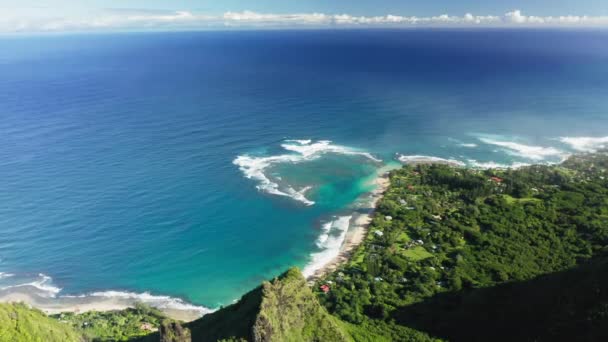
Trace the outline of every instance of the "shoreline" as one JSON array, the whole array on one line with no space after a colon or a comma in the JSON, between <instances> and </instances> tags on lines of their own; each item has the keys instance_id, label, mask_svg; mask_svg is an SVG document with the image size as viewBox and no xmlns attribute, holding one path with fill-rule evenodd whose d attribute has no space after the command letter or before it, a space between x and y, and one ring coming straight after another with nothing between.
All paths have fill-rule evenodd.
<instances>
[{"instance_id":1,"label":"shoreline","mask_svg":"<svg viewBox=\"0 0 608 342\"><path fill-rule=\"evenodd\" d=\"M191 322L215 310L200 308L171 308L155 306L143 301L128 297L80 296L48 296L43 294L35 287L24 286L18 291L4 291L0 289L0 303L23 303L39 310L48 315L52 315L67 312L79 314L92 311L103 312L118 311L133 308L136 303L142 302L158 309L169 318L185 322ZM380 169L375 177L371 181L375 188L364 196L363 206L354 210L345 238L340 248L338 255L308 276L307 280L309 284L322 277L334 271L349 260L353 252L363 241L367 235L368 229L372 221L378 202L383 196L390 184L389 173L392 167L388 166ZM187 306L187 302L182 303Z\"/></svg>"},{"instance_id":2,"label":"shoreline","mask_svg":"<svg viewBox=\"0 0 608 342\"><path fill-rule=\"evenodd\" d=\"M136 303L140 302L156 308L162 312L169 318L185 322L193 321L212 311L203 312L194 308L189 309L158 307L144 301L140 301L130 298L112 297L90 296L76 296L50 297L39 294L34 290L29 292L25 286L23 289L17 292L2 293L0 290L0 303L22 303L39 310L43 312L47 315L53 315L63 313L72 313L79 314L92 311L101 312L119 311L134 307Z\"/></svg>"},{"instance_id":3,"label":"shoreline","mask_svg":"<svg viewBox=\"0 0 608 342\"><path fill-rule=\"evenodd\" d=\"M310 284L317 280L334 271L349 260L355 250L363 241L367 235L368 230L373 218L378 202L383 196L390 184L390 180L389 175L390 169L382 168L377 176L373 181L375 189L369 193L369 200L364 208L365 212L355 212L351 221L344 241L337 256L327 263L315 271L312 275L308 276L306 280Z\"/></svg>"}]
</instances>

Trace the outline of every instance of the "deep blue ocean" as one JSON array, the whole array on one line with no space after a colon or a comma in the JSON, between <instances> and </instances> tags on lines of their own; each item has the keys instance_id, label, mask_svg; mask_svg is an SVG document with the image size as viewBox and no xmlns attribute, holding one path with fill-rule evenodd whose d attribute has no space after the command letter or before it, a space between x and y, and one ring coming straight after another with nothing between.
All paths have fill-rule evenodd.
<instances>
[{"instance_id":1,"label":"deep blue ocean","mask_svg":"<svg viewBox=\"0 0 608 342\"><path fill-rule=\"evenodd\" d=\"M51 296L79 295L111 291L174 296L211 309L231 302L266 279L293 265L305 268L322 263L324 253L338 248L353 205L373 187L368 183L382 167L425 157L443 158L474 167L558 162L572 152L593 150L608 144L608 31L478 30L324 30L316 31L268 31L25 36L0 36L0 291L31 285Z\"/></svg>"}]
</instances>

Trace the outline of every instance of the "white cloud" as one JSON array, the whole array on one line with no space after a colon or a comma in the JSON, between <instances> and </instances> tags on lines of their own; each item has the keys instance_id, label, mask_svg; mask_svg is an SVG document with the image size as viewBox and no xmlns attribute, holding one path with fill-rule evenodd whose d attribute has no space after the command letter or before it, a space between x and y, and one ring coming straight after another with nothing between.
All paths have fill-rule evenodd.
<instances>
[{"instance_id":1,"label":"white cloud","mask_svg":"<svg viewBox=\"0 0 608 342\"><path fill-rule=\"evenodd\" d=\"M220 28L225 27L266 27L270 28L291 27L309 27L313 28L332 27L466 27L535 27L539 26L556 27L571 26L582 27L608 26L608 16L574 16L570 15L555 17L527 16L517 9L500 16L487 15L483 16L467 13L462 16L453 16L446 14L428 17L406 16L390 14L383 16L354 16L347 14L304 13L286 14L259 13L250 11L227 12L222 15L211 15L186 11L167 12L163 11L129 10L106 10L82 16L53 16L42 13L28 13L23 11L16 13L0 13L0 33L25 32L101 31L106 30L147 30L151 29L166 30Z\"/></svg>"}]
</instances>

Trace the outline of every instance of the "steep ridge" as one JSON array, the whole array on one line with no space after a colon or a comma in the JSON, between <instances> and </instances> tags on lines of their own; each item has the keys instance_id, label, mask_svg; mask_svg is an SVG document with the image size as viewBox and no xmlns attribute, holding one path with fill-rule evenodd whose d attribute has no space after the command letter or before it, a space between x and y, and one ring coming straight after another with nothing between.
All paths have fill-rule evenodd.
<instances>
[{"instance_id":1,"label":"steep ridge","mask_svg":"<svg viewBox=\"0 0 608 342\"><path fill-rule=\"evenodd\" d=\"M231 338L258 342L271 341L353 341L348 332L342 327L337 319L328 314L326 310L321 306L298 269L293 268L271 282L265 282L259 287L245 295L239 302L188 324L194 341L214 341Z\"/></svg>"}]
</instances>

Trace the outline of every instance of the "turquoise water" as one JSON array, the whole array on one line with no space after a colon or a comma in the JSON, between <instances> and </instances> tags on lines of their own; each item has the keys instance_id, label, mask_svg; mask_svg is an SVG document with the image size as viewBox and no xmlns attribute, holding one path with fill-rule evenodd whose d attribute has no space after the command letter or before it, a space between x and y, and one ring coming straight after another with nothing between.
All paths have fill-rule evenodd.
<instances>
[{"instance_id":1,"label":"turquoise water","mask_svg":"<svg viewBox=\"0 0 608 342\"><path fill-rule=\"evenodd\" d=\"M571 152L593 150L608 143L608 34L603 31L423 31L296 31L127 34L80 36L0 37L0 265L0 293L33 287L46 296L82 295L113 290L138 294L168 295L210 308L228 304L264 279L275 276L290 266L310 267L312 255L332 249L344 229L343 222L362 195L371 190L369 181L383 165L428 156L451 159L470 166L512 165L558 162ZM326 241L319 240L331 225Z\"/></svg>"}]
</instances>

